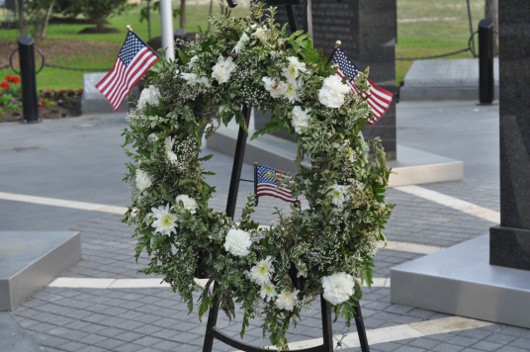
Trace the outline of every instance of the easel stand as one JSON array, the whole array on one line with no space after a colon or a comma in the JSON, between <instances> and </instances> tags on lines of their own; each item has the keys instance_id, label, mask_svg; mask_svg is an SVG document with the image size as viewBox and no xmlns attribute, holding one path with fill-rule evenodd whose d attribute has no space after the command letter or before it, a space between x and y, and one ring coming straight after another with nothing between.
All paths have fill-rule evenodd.
<instances>
[{"instance_id":1,"label":"easel stand","mask_svg":"<svg viewBox=\"0 0 530 352\"><path fill-rule=\"evenodd\" d=\"M212 352L214 339L218 339L226 344L243 351L248 352L270 352L274 350L252 346L228 336L219 331L216 326L219 310L219 301L216 300L209 312L203 348L203 352ZM234 158L226 208L226 214L233 219L235 214L236 203L247 138L247 132L242 126L239 129ZM291 350L291 352L332 352L334 351L330 304L322 296L320 296L323 344L321 345L309 348L296 350ZM370 352L363 319L359 303L357 302L354 316L362 352ZM292 5L300 2L300 0L268 0L269 5L285 5L287 12L289 25L292 33L296 31L296 22ZM244 118L246 127L249 125L250 119L251 107L245 105L242 109L242 114Z\"/></svg>"}]
</instances>

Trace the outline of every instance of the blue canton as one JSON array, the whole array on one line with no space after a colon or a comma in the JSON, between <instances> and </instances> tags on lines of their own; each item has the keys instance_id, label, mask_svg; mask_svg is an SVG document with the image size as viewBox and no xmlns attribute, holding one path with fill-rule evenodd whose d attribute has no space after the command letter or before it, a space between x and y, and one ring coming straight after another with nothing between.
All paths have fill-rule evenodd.
<instances>
[{"instance_id":1,"label":"blue canton","mask_svg":"<svg viewBox=\"0 0 530 352\"><path fill-rule=\"evenodd\" d=\"M273 185L277 185L277 180L278 179L274 178L276 170L267 166L257 165L257 183L268 183Z\"/></svg>"},{"instance_id":2,"label":"blue canton","mask_svg":"<svg viewBox=\"0 0 530 352\"><path fill-rule=\"evenodd\" d=\"M359 71L356 65L351 62L347 57L342 49L338 48L336 50L332 60L333 63L338 65L340 70L343 74L347 76L349 82L352 83Z\"/></svg>"},{"instance_id":3,"label":"blue canton","mask_svg":"<svg viewBox=\"0 0 530 352\"><path fill-rule=\"evenodd\" d=\"M129 31L123 46L120 51L119 55L119 59L122 61L125 66L128 66L138 52L144 48L145 46L140 39L139 39L130 31Z\"/></svg>"}]
</instances>

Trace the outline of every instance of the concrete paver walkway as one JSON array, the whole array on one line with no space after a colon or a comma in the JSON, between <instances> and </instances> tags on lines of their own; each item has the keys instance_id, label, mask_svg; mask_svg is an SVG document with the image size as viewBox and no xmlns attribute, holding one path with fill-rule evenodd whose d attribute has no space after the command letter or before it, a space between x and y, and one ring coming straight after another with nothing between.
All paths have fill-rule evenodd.
<instances>
[{"instance_id":1,"label":"concrete paver walkway","mask_svg":"<svg viewBox=\"0 0 530 352\"><path fill-rule=\"evenodd\" d=\"M33 203L23 196L43 197L52 203L61 200L125 207L128 203L128 188L121 182L125 159L120 147L122 141L120 134L126 123L123 115L107 115L45 122L36 125L4 124L0 125L0 230L70 230L81 231L83 259L72 269L62 274L63 278L110 279L108 286L100 280L81 287L64 282L44 288L21 306L9 314L45 351L201 351L206 322L199 322L194 313L188 315L187 308L167 286L154 287L145 283L146 276L136 273L145 263L145 257L135 263L133 256L134 240L130 236L132 230L120 222L121 216L114 213ZM388 197L396 206L386 232L391 244L376 255L376 285L370 289L366 288L361 302L372 351L422 352L481 351L521 352L530 350L530 331L526 329L447 316L443 314L390 303L389 271L391 267L434 251L486 233L495 222L494 216L499 209L498 192L498 106L478 106L470 102L398 103L398 139L402 144L464 161L465 177L463 181L419 186L424 194L438 194L467 202L457 209L399 188L388 190ZM228 185L231 157L217 154L207 166L218 174L212 181L219 191L211 204L218 209L224 209ZM288 334L291 341L304 341L321 337L318 304L312 309L305 311L300 324ZM261 202L256 215L262 224L273 221L271 214L274 207L283 205L272 199ZM247 332L245 341L266 346L258 321ZM235 337L240 332L238 321L229 322L223 318L218 324ZM354 329L349 329L350 334L344 340L344 351L357 351ZM490 211L485 216L465 210L468 203ZM239 205L253 185L242 184ZM215 341L214 351L233 351L230 347ZM245 165L242 178L252 178L252 165ZM2 199L1 192L20 195L20 200ZM334 333L346 332L340 319L334 325ZM113 279L127 279L128 285L121 286Z\"/></svg>"}]
</instances>

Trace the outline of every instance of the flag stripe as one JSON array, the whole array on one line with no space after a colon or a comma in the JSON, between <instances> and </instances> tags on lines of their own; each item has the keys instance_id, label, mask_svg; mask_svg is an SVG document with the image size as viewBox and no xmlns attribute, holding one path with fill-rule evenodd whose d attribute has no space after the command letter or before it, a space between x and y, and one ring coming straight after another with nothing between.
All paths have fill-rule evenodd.
<instances>
[{"instance_id":1,"label":"flag stripe","mask_svg":"<svg viewBox=\"0 0 530 352\"><path fill-rule=\"evenodd\" d=\"M277 193L287 197L292 197L292 193L290 190L286 190L285 188L267 185L268 184L258 184L258 192L262 191L267 192L277 192Z\"/></svg>"},{"instance_id":2,"label":"flag stripe","mask_svg":"<svg viewBox=\"0 0 530 352\"><path fill-rule=\"evenodd\" d=\"M116 60L111 70L111 71L108 72L101 81L97 83L95 87L97 88L101 91L106 88L106 86L110 80L114 77L116 68L116 66L122 61Z\"/></svg>"},{"instance_id":3,"label":"flag stripe","mask_svg":"<svg viewBox=\"0 0 530 352\"><path fill-rule=\"evenodd\" d=\"M283 197L279 195L276 193L262 192L258 192L257 195L258 197L267 196L277 198L290 203L297 203L298 201L291 198Z\"/></svg>"},{"instance_id":4,"label":"flag stripe","mask_svg":"<svg viewBox=\"0 0 530 352\"><path fill-rule=\"evenodd\" d=\"M116 85L117 86L112 88L112 93L108 95L111 102L115 102L120 96L120 94L126 86L126 85L129 80L130 73L134 68L133 64L139 59L146 55L147 51L144 48L135 56L128 66L123 65L123 70L118 78L119 80Z\"/></svg>"}]
</instances>

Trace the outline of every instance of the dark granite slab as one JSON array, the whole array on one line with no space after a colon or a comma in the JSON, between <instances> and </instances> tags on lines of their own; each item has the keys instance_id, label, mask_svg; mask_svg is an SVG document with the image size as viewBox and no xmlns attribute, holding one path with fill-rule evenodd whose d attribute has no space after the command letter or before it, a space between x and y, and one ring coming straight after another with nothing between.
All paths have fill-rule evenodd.
<instances>
[{"instance_id":1,"label":"dark granite slab","mask_svg":"<svg viewBox=\"0 0 530 352\"><path fill-rule=\"evenodd\" d=\"M501 225L491 229L491 263L530 270L530 192L530 2L523 0L499 1L499 54L500 86L500 150L501 194Z\"/></svg>"}]
</instances>

